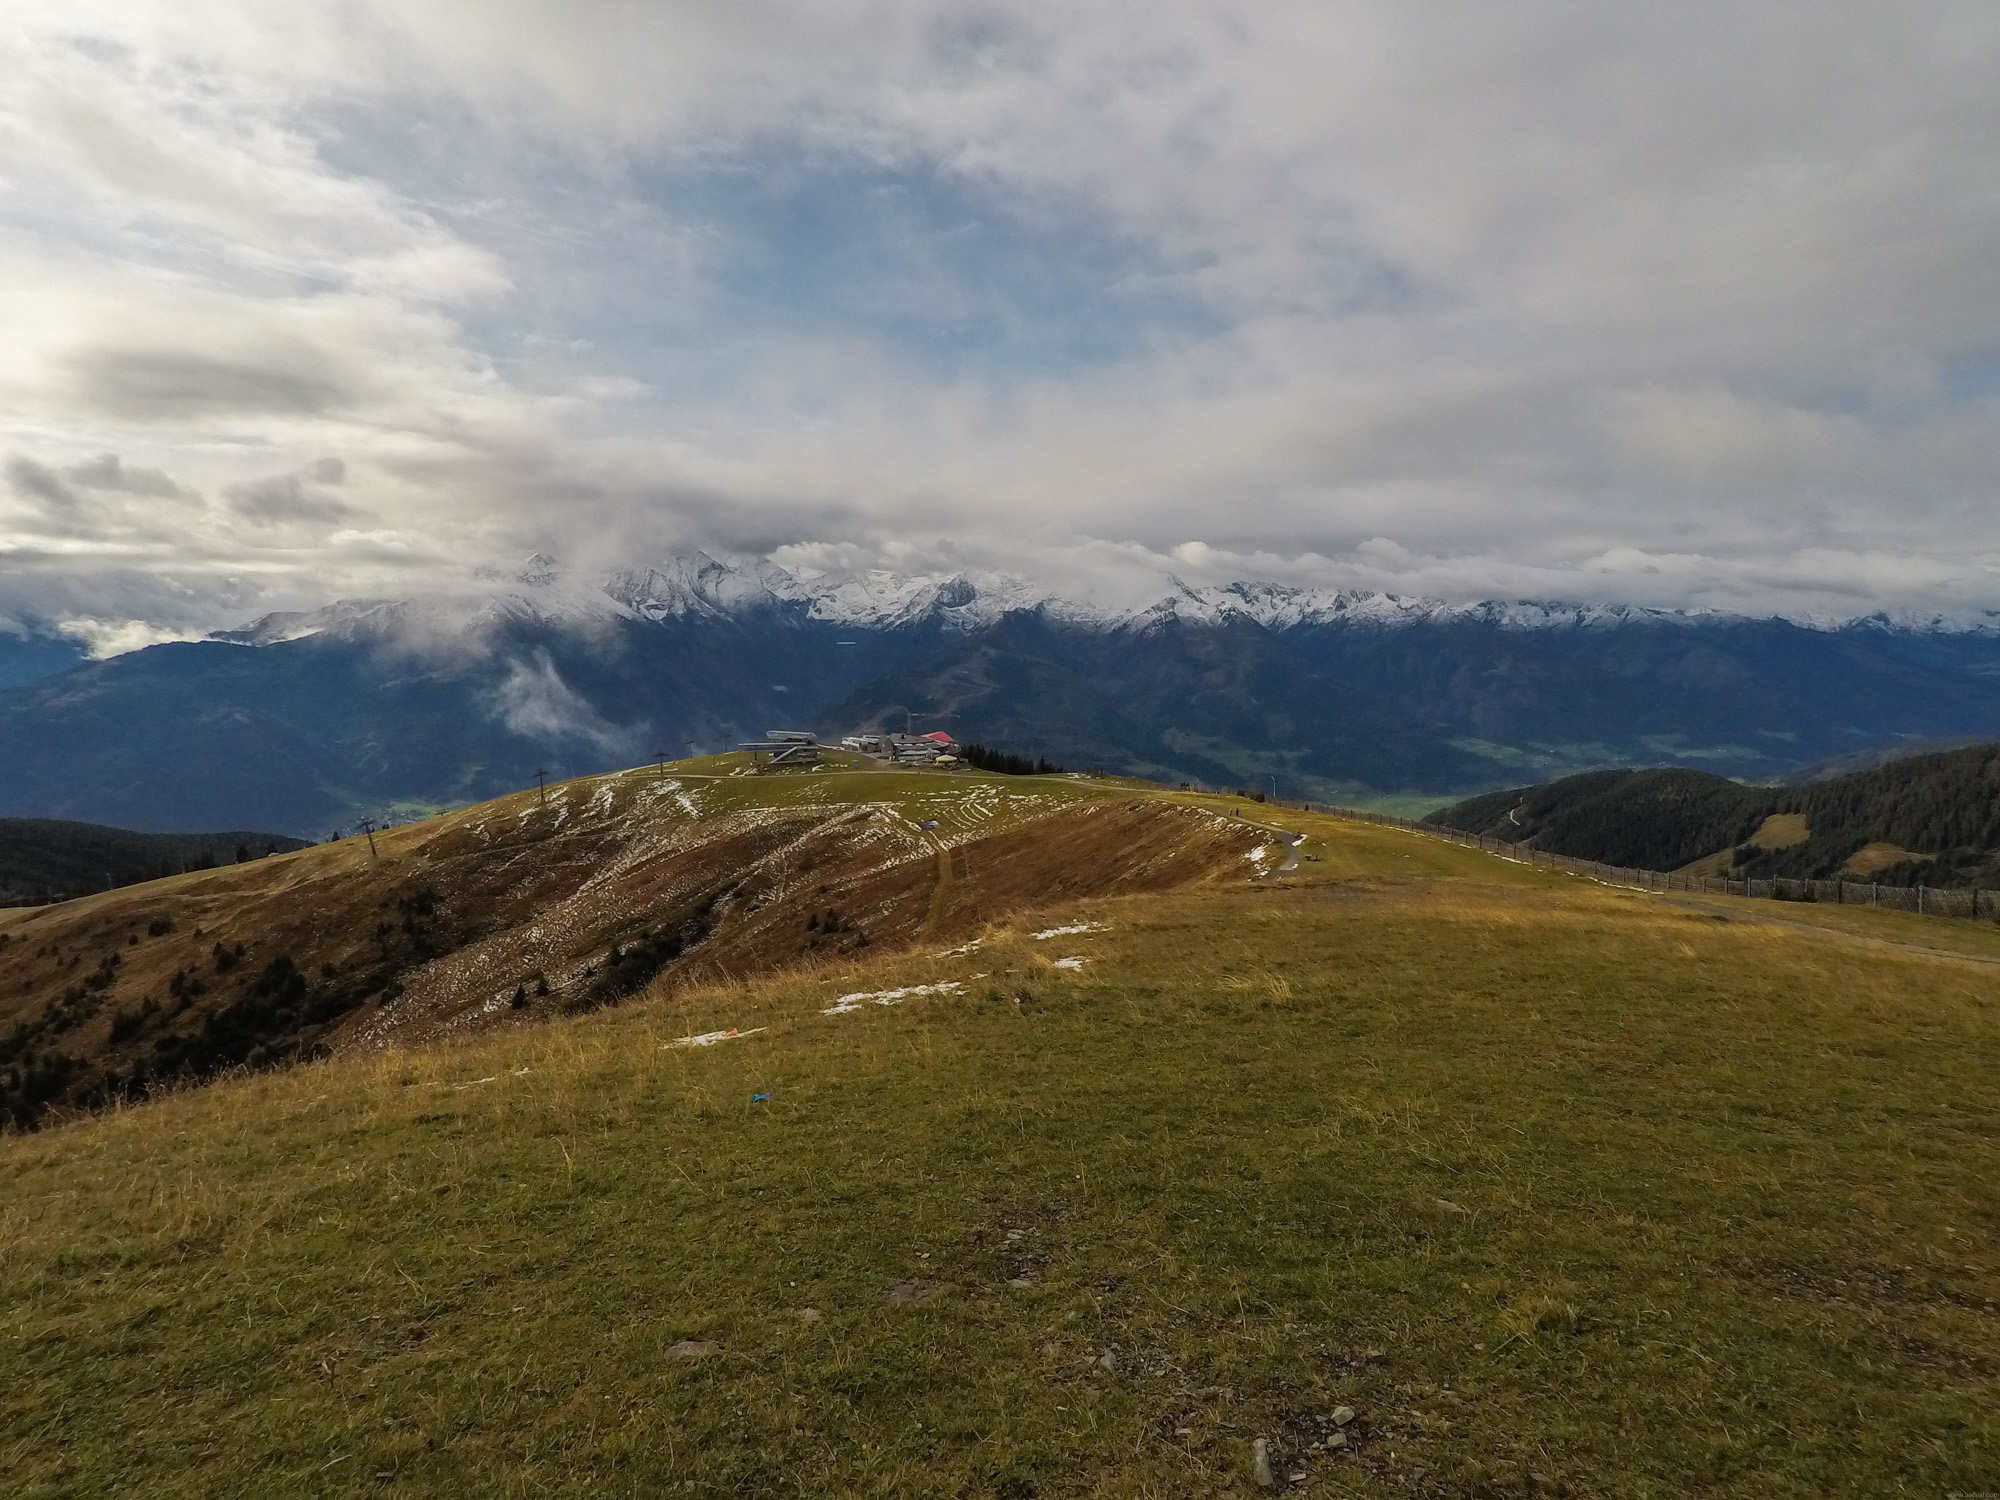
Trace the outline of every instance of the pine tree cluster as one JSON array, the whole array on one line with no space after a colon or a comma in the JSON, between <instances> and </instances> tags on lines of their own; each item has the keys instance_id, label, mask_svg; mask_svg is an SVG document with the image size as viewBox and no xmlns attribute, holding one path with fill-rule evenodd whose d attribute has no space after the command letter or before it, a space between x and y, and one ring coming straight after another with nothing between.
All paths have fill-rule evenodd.
<instances>
[{"instance_id":1,"label":"pine tree cluster","mask_svg":"<svg viewBox=\"0 0 2000 1500\"><path fill-rule=\"evenodd\" d=\"M974 768L992 773L1012 775L1042 775L1061 774L1063 769L1044 758L1031 759L1027 757L988 748L975 743L964 746L960 752L960 757Z\"/></svg>"}]
</instances>

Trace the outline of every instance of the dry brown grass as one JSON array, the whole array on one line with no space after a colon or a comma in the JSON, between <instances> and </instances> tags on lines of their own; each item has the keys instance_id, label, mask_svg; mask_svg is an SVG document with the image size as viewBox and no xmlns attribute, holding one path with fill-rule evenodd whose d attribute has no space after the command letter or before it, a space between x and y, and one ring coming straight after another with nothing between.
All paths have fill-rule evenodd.
<instances>
[{"instance_id":1,"label":"dry brown grass","mask_svg":"<svg viewBox=\"0 0 2000 1500\"><path fill-rule=\"evenodd\" d=\"M1807 842L1811 836L1809 824L1803 813L1777 813L1768 816L1746 842L1759 849L1776 851L1795 847Z\"/></svg>"},{"instance_id":2,"label":"dry brown grass","mask_svg":"<svg viewBox=\"0 0 2000 1500\"><path fill-rule=\"evenodd\" d=\"M1867 879L1896 865L1914 862L1927 862L1935 856L1914 853L1888 842L1873 842L1855 852L1844 864L1841 874L1859 879Z\"/></svg>"}]
</instances>

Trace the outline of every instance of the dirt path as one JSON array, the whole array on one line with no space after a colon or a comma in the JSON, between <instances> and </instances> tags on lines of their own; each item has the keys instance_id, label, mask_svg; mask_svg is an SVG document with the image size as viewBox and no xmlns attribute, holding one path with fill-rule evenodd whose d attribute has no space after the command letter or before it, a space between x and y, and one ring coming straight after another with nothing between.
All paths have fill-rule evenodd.
<instances>
[{"instance_id":1,"label":"dirt path","mask_svg":"<svg viewBox=\"0 0 2000 1500\"><path fill-rule=\"evenodd\" d=\"M1254 821L1230 810L1222 814L1248 829L1271 835L1273 840L1283 845L1286 851L1285 857L1281 863L1256 877L1261 881L1268 883L1274 881L1280 876L1297 870L1300 865L1300 850L1309 835L1300 831Z\"/></svg>"},{"instance_id":2,"label":"dirt path","mask_svg":"<svg viewBox=\"0 0 2000 1500\"><path fill-rule=\"evenodd\" d=\"M941 840L931 835L934 844L937 875L926 916L917 934L919 940L929 936L943 920L954 881L954 851Z\"/></svg>"},{"instance_id":3,"label":"dirt path","mask_svg":"<svg viewBox=\"0 0 2000 1500\"><path fill-rule=\"evenodd\" d=\"M1767 908L1777 903L1759 898L1659 891L1569 871L1562 872L1606 890L1621 890L1651 897L1683 910L1698 912L1735 922L1762 925L1841 940L1857 946L1927 958L1962 962L1990 970L2000 966L2000 956L1935 946L1809 922L1790 920L1751 908ZM1529 861L1493 850L1482 850L1491 857L1515 864L1528 865ZM1426 836L1420 830L1408 830Z\"/></svg>"},{"instance_id":4,"label":"dirt path","mask_svg":"<svg viewBox=\"0 0 2000 1500\"><path fill-rule=\"evenodd\" d=\"M1791 920L1744 909L1737 905L1722 906L1722 901L1740 901L1745 898L1720 897L1705 899L1683 893L1647 892L1639 888L1637 894L1651 895L1674 907L1720 917L1725 921L1780 928L1814 935L1831 937L1869 948L1891 950L1924 957L1960 961L1988 968L2000 967L2000 956L1984 955L1957 949L1942 948L1847 930L1831 926ZM1630 887L1610 887L1616 889L1637 889Z\"/></svg>"},{"instance_id":5,"label":"dirt path","mask_svg":"<svg viewBox=\"0 0 2000 1500\"><path fill-rule=\"evenodd\" d=\"M1280 839L1286 851L1284 860L1261 878L1268 882L1275 881L1280 877L1299 868L1301 861L1299 852L1307 836L1302 833L1280 831Z\"/></svg>"}]
</instances>

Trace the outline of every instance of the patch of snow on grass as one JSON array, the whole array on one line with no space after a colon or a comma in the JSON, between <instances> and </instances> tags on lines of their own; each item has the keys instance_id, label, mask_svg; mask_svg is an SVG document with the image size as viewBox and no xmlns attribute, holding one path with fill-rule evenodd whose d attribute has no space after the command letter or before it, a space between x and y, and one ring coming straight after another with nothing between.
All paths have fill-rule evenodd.
<instances>
[{"instance_id":1,"label":"patch of snow on grass","mask_svg":"<svg viewBox=\"0 0 2000 1500\"><path fill-rule=\"evenodd\" d=\"M1068 956L1054 961L1053 967L1061 969L1080 970L1084 965L1085 961L1082 957Z\"/></svg>"},{"instance_id":2,"label":"patch of snow on grass","mask_svg":"<svg viewBox=\"0 0 2000 1500\"><path fill-rule=\"evenodd\" d=\"M446 1087L455 1091L475 1087L496 1081L502 1076L497 1074L456 1083L449 1083L439 1080L411 1083L409 1087ZM527 1067L511 1070L510 1076L518 1077L527 1075L531 1070Z\"/></svg>"},{"instance_id":3,"label":"patch of snow on grass","mask_svg":"<svg viewBox=\"0 0 2000 1500\"><path fill-rule=\"evenodd\" d=\"M977 950L983 945L983 939L974 939L958 947L938 953L937 957L944 958L968 955Z\"/></svg>"},{"instance_id":4,"label":"patch of snow on grass","mask_svg":"<svg viewBox=\"0 0 2000 1500\"><path fill-rule=\"evenodd\" d=\"M932 984L911 986L877 992L857 992L840 996L833 1005L821 1013L831 1015L848 1013L859 1009L863 1003L871 1001L879 1005L893 1005L908 997L954 993L963 989L963 983L956 981L944 981Z\"/></svg>"},{"instance_id":5,"label":"patch of snow on grass","mask_svg":"<svg viewBox=\"0 0 2000 1500\"><path fill-rule=\"evenodd\" d=\"M1107 925L1102 923L1081 923L1054 927L1031 934L1032 938L1038 941L1046 940L1061 936L1095 933L1108 930Z\"/></svg>"},{"instance_id":6,"label":"patch of snow on grass","mask_svg":"<svg viewBox=\"0 0 2000 1500\"><path fill-rule=\"evenodd\" d=\"M764 1026L745 1030L739 1030L734 1028L685 1037L663 1044L663 1047L692 1047L713 1045L720 1042L756 1034L768 1030Z\"/></svg>"}]
</instances>

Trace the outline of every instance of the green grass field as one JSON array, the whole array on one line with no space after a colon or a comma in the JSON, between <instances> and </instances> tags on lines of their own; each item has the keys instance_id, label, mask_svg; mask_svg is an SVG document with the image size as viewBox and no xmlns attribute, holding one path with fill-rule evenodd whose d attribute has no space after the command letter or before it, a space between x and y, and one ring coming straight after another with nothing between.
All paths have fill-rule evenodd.
<instances>
[{"instance_id":1,"label":"green grass field","mask_svg":"<svg viewBox=\"0 0 2000 1500\"><path fill-rule=\"evenodd\" d=\"M1615 892L1410 834L1239 805L1245 816L1310 832L1297 876L1047 910L971 948L701 991L434 1051L373 1054L232 1082L0 1143L0 1488L10 1495L1211 1495L1255 1493L1251 1445L1264 1439L1278 1487L1334 1496L1940 1496L2000 1489L2000 932L1909 915ZM839 996L923 985L955 988L838 1008ZM696 1048L675 1039L732 1027L750 1034Z\"/></svg>"}]
</instances>

